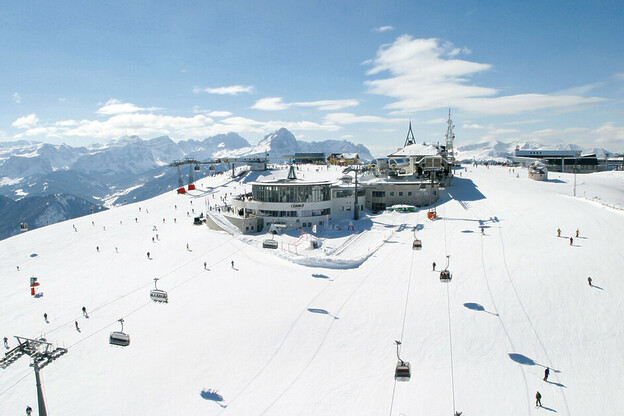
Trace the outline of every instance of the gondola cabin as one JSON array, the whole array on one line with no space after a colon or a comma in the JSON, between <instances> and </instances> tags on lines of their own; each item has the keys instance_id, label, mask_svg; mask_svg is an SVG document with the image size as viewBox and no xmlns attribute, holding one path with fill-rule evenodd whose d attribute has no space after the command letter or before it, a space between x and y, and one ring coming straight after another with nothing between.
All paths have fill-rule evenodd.
<instances>
[{"instance_id":1,"label":"gondola cabin","mask_svg":"<svg viewBox=\"0 0 624 416\"><path fill-rule=\"evenodd\" d=\"M413 242L413 250L421 250L422 248L422 244L421 240L417 239L416 238Z\"/></svg>"},{"instance_id":2,"label":"gondola cabin","mask_svg":"<svg viewBox=\"0 0 624 416\"><path fill-rule=\"evenodd\" d=\"M20 225L20 230L22 231L26 231L28 230L28 226L27 223L23 222Z\"/></svg>"},{"instance_id":3,"label":"gondola cabin","mask_svg":"<svg viewBox=\"0 0 624 416\"><path fill-rule=\"evenodd\" d=\"M398 362L395 371L395 380L398 381L409 381L411 376L411 368L409 362L399 361Z\"/></svg>"},{"instance_id":4,"label":"gondola cabin","mask_svg":"<svg viewBox=\"0 0 624 416\"><path fill-rule=\"evenodd\" d=\"M130 343L130 339L129 335L123 332L120 331L110 332L109 342L111 345L124 346L128 346Z\"/></svg>"},{"instance_id":5,"label":"gondola cabin","mask_svg":"<svg viewBox=\"0 0 624 416\"><path fill-rule=\"evenodd\" d=\"M154 289L150 291L150 299L156 302L168 303L168 295L166 291L158 289Z\"/></svg>"},{"instance_id":6,"label":"gondola cabin","mask_svg":"<svg viewBox=\"0 0 624 416\"><path fill-rule=\"evenodd\" d=\"M200 171L200 167L199 165L195 165L194 168L195 171Z\"/></svg>"},{"instance_id":7,"label":"gondola cabin","mask_svg":"<svg viewBox=\"0 0 624 416\"><path fill-rule=\"evenodd\" d=\"M440 272L440 281L446 282L451 281L452 277L452 276L449 270L444 270Z\"/></svg>"}]
</instances>

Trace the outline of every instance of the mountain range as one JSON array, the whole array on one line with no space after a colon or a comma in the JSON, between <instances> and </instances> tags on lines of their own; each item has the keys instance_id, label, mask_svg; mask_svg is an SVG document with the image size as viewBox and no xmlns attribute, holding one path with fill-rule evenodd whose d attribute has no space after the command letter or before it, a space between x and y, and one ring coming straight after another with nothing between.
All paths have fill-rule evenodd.
<instances>
[{"instance_id":1,"label":"mountain range","mask_svg":"<svg viewBox=\"0 0 624 416\"><path fill-rule=\"evenodd\" d=\"M184 158L203 160L216 158L267 155L274 162L284 162L283 156L299 152L358 153L363 160L372 160L370 152L364 145L357 145L345 140L327 140L319 142L299 142L289 130L282 128L264 137L255 147L237 133L221 134L200 140L173 141L170 137L166 136L145 140L137 136L127 136L102 144L95 144L84 147L73 147L65 144L59 145L26 140L0 143L0 214L3 220L0 226L0 240L19 233L21 223L27 223L32 228L84 215L113 206L146 199L177 187L178 181L177 171L169 167L170 162ZM208 175L206 171L193 172L196 179ZM183 182L188 182L188 173L182 169ZM226 165L216 166L216 172L226 169Z\"/></svg>"}]
</instances>

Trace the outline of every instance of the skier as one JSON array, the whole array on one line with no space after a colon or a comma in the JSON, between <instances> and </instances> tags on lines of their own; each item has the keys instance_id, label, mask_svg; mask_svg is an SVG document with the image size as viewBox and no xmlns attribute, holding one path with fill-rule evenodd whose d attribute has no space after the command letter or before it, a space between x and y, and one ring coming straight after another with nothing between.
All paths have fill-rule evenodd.
<instances>
[{"instance_id":1,"label":"skier","mask_svg":"<svg viewBox=\"0 0 624 416\"><path fill-rule=\"evenodd\" d=\"M152 242L154 243L155 242L155 238L153 236L152 238Z\"/></svg>"},{"instance_id":2,"label":"skier","mask_svg":"<svg viewBox=\"0 0 624 416\"><path fill-rule=\"evenodd\" d=\"M28 416L32 415L32 408L29 406L28 405L26 409L26 413Z\"/></svg>"},{"instance_id":3,"label":"skier","mask_svg":"<svg viewBox=\"0 0 624 416\"><path fill-rule=\"evenodd\" d=\"M577 228L576 232L576 236L578 239L579 235L579 231Z\"/></svg>"},{"instance_id":4,"label":"skier","mask_svg":"<svg viewBox=\"0 0 624 416\"><path fill-rule=\"evenodd\" d=\"M208 263L204 262L204 269L207 269L207 264Z\"/></svg>"},{"instance_id":5,"label":"skier","mask_svg":"<svg viewBox=\"0 0 624 416\"><path fill-rule=\"evenodd\" d=\"M116 253L118 253L118 249L116 246L115 249Z\"/></svg>"},{"instance_id":6,"label":"skier","mask_svg":"<svg viewBox=\"0 0 624 416\"><path fill-rule=\"evenodd\" d=\"M587 280L590 287L592 286L592 278L590 277L589 276Z\"/></svg>"},{"instance_id":7,"label":"skier","mask_svg":"<svg viewBox=\"0 0 624 416\"><path fill-rule=\"evenodd\" d=\"M4 342L4 347L8 349L9 347L8 342L8 338L6 337L5 336L3 340Z\"/></svg>"},{"instance_id":8,"label":"skier","mask_svg":"<svg viewBox=\"0 0 624 416\"><path fill-rule=\"evenodd\" d=\"M536 400L536 408L542 406L541 401L542 396L541 395L539 391L538 390L535 396Z\"/></svg>"},{"instance_id":9,"label":"skier","mask_svg":"<svg viewBox=\"0 0 624 416\"><path fill-rule=\"evenodd\" d=\"M80 332L80 329L77 321L75 321L75 326L77 331Z\"/></svg>"},{"instance_id":10,"label":"skier","mask_svg":"<svg viewBox=\"0 0 624 416\"><path fill-rule=\"evenodd\" d=\"M45 322L48 323L48 317L47 313L44 313L44 316L43 314Z\"/></svg>"},{"instance_id":11,"label":"skier","mask_svg":"<svg viewBox=\"0 0 624 416\"><path fill-rule=\"evenodd\" d=\"M189 243L186 243L186 249L189 250Z\"/></svg>"},{"instance_id":12,"label":"skier","mask_svg":"<svg viewBox=\"0 0 624 416\"><path fill-rule=\"evenodd\" d=\"M544 376L543 381L547 381L549 374L550 371L548 367L546 367L544 374Z\"/></svg>"},{"instance_id":13,"label":"skier","mask_svg":"<svg viewBox=\"0 0 624 416\"><path fill-rule=\"evenodd\" d=\"M231 267L234 268L234 262L232 259L231 263Z\"/></svg>"},{"instance_id":14,"label":"skier","mask_svg":"<svg viewBox=\"0 0 624 416\"><path fill-rule=\"evenodd\" d=\"M96 246L96 251L99 252L100 250L99 251L99 246Z\"/></svg>"},{"instance_id":15,"label":"skier","mask_svg":"<svg viewBox=\"0 0 624 416\"><path fill-rule=\"evenodd\" d=\"M436 265L436 264L434 261L432 264L432 270L435 271Z\"/></svg>"},{"instance_id":16,"label":"skier","mask_svg":"<svg viewBox=\"0 0 624 416\"><path fill-rule=\"evenodd\" d=\"M150 253L148 250L147 255L148 260L150 257Z\"/></svg>"},{"instance_id":17,"label":"skier","mask_svg":"<svg viewBox=\"0 0 624 416\"><path fill-rule=\"evenodd\" d=\"M83 316L87 316L87 311L85 306L83 306L82 309Z\"/></svg>"},{"instance_id":18,"label":"skier","mask_svg":"<svg viewBox=\"0 0 624 416\"><path fill-rule=\"evenodd\" d=\"M562 236L561 235L561 231L560 228L557 229L558 237Z\"/></svg>"},{"instance_id":19,"label":"skier","mask_svg":"<svg viewBox=\"0 0 624 416\"><path fill-rule=\"evenodd\" d=\"M573 237L570 237L570 245L573 245Z\"/></svg>"},{"instance_id":20,"label":"skier","mask_svg":"<svg viewBox=\"0 0 624 416\"><path fill-rule=\"evenodd\" d=\"M20 267L18 265L17 267L17 271L19 272L20 271Z\"/></svg>"}]
</instances>

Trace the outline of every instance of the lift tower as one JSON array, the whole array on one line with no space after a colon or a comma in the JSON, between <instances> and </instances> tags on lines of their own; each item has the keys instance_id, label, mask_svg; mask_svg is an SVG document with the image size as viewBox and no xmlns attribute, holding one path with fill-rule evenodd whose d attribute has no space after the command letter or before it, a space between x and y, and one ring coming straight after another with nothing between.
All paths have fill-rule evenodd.
<instances>
[{"instance_id":1,"label":"lift tower","mask_svg":"<svg viewBox=\"0 0 624 416\"><path fill-rule=\"evenodd\" d=\"M38 412L39 416L47 416L47 411L45 406L45 402L41 385L40 370L56 359L68 352L66 348L59 347L54 348L52 344L47 342L45 338L35 339L31 339L23 337L15 336L19 345L5 353L5 357L0 360L0 368L5 369L11 364L24 355L30 356L32 360L31 366L34 370L36 383L38 403Z\"/></svg>"}]
</instances>

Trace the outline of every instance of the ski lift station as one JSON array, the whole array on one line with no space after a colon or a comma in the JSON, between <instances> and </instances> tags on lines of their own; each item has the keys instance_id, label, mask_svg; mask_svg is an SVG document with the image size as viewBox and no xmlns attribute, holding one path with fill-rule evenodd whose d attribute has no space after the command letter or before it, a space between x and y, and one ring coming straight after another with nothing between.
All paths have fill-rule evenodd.
<instances>
[{"instance_id":1,"label":"ski lift station","mask_svg":"<svg viewBox=\"0 0 624 416\"><path fill-rule=\"evenodd\" d=\"M293 165L287 179L251 183L251 192L236 197L231 200L231 207L223 213L226 219L244 233L258 232L273 224L281 224L290 229L318 226L327 226L330 222L353 218L357 211L369 210L375 212L382 211L389 207L400 205L408 205L412 207L430 206L438 200L440 184L426 179L401 179L393 178L383 179L365 171L361 182L343 179L336 182L324 181L308 181L297 178Z\"/></svg>"}]
</instances>

